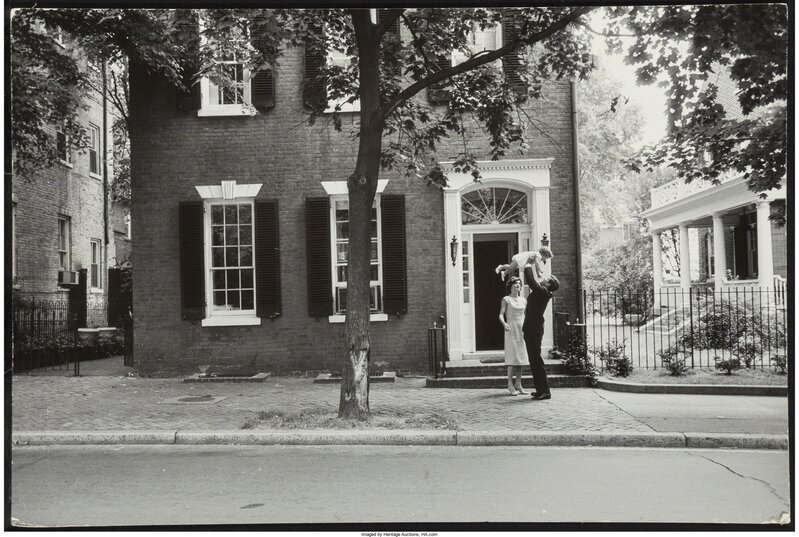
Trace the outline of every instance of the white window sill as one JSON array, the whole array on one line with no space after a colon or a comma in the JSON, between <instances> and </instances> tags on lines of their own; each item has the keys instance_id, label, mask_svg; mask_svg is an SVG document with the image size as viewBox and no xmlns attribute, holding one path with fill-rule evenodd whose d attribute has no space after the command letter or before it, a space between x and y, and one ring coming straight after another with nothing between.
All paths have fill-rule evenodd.
<instances>
[{"instance_id":1,"label":"white window sill","mask_svg":"<svg viewBox=\"0 0 799 537\"><path fill-rule=\"evenodd\" d=\"M71 169L73 168L73 164L69 162L62 160L59 159L58 162L60 165Z\"/></svg>"},{"instance_id":2,"label":"white window sill","mask_svg":"<svg viewBox=\"0 0 799 537\"><path fill-rule=\"evenodd\" d=\"M98 180L102 180L102 176L98 174L90 172L89 171L89 176L93 178Z\"/></svg>"},{"instance_id":3,"label":"white window sill","mask_svg":"<svg viewBox=\"0 0 799 537\"><path fill-rule=\"evenodd\" d=\"M336 113L334 112L343 113L360 112L360 100L350 103L345 101L335 102L329 102L327 107L324 113ZM340 109L337 110L337 105L340 105Z\"/></svg>"},{"instance_id":4,"label":"white window sill","mask_svg":"<svg viewBox=\"0 0 799 537\"><path fill-rule=\"evenodd\" d=\"M374 313L370 315L370 322L384 322L388 321L388 314L382 313ZM328 317L329 323L333 324L337 324L344 323L346 319L346 315L332 315Z\"/></svg>"},{"instance_id":5,"label":"white window sill","mask_svg":"<svg viewBox=\"0 0 799 537\"><path fill-rule=\"evenodd\" d=\"M95 287L90 287L89 292L92 294L102 294L104 289Z\"/></svg>"},{"instance_id":6,"label":"white window sill","mask_svg":"<svg viewBox=\"0 0 799 537\"><path fill-rule=\"evenodd\" d=\"M202 320L201 326L252 326L261 324L261 318L253 316L225 316L221 317L210 317Z\"/></svg>"},{"instance_id":7,"label":"white window sill","mask_svg":"<svg viewBox=\"0 0 799 537\"><path fill-rule=\"evenodd\" d=\"M233 116L250 116L252 115L249 109L243 105L225 105L223 106L200 108L197 113L197 117Z\"/></svg>"}]
</instances>

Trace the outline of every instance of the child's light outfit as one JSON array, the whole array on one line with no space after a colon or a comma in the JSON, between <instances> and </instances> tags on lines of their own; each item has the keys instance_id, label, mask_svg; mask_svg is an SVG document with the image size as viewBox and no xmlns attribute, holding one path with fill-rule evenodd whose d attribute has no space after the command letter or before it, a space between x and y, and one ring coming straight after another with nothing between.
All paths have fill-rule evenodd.
<instances>
[{"instance_id":1,"label":"child's light outfit","mask_svg":"<svg viewBox=\"0 0 799 537\"><path fill-rule=\"evenodd\" d=\"M528 251L519 253L511 257L511 263L506 265L498 265L495 270L496 273L500 275L503 281L514 274L515 270L523 270L525 266L529 263L534 265L539 275L543 275L543 259L541 254L537 251Z\"/></svg>"},{"instance_id":2,"label":"child's light outfit","mask_svg":"<svg viewBox=\"0 0 799 537\"><path fill-rule=\"evenodd\" d=\"M527 300L520 296L515 298L510 296L505 296L502 300L506 302L505 319L510 329L506 331L504 336L505 364L511 366L517 366L528 365L529 361L523 333L523 326L525 315L525 309L527 304Z\"/></svg>"}]
</instances>

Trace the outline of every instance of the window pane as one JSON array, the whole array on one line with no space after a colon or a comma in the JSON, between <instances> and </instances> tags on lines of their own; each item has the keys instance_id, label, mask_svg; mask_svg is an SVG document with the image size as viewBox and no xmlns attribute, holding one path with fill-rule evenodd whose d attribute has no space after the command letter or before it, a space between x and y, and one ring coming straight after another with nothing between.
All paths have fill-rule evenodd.
<instances>
[{"instance_id":1,"label":"window pane","mask_svg":"<svg viewBox=\"0 0 799 537\"><path fill-rule=\"evenodd\" d=\"M346 282L347 280L347 267L348 266L344 265L342 266L338 266L337 269L337 278L339 282Z\"/></svg>"},{"instance_id":2,"label":"window pane","mask_svg":"<svg viewBox=\"0 0 799 537\"><path fill-rule=\"evenodd\" d=\"M224 267L224 249L220 247L212 248L212 267Z\"/></svg>"},{"instance_id":3,"label":"window pane","mask_svg":"<svg viewBox=\"0 0 799 537\"><path fill-rule=\"evenodd\" d=\"M341 312L346 311L346 303L347 305L346 296L346 288L337 288L338 306L338 311Z\"/></svg>"},{"instance_id":4,"label":"window pane","mask_svg":"<svg viewBox=\"0 0 799 537\"><path fill-rule=\"evenodd\" d=\"M348 259L348 244L344 243L345 244L337 244L337 263L347 263Z\"/></svg>"},{"instance_id":5,"label":"window pane","mask_svg":"<svg viewBox=\"0 0 799 537\"><path fill-rule=\"evenodd\" d=\"M246 225L239 228L239 243L242 245L252 245L252 229L250 225Z\"/></svg>"},{"instance_id":6,"label":"window pane","mask_svg":"<svg viewBox=\"0 0 799 537\"><path fill-rule=\"evenodd\" d=\"M469 289L467 288L465 289L463 289L463 302L465 303L469 303Z\"/></svg>"},{"instance_id":7,"label":"window pane","mask_svg":"<svg viewBox=\"0 0 799 537\"><path fill-rule=\"evenodd\" d=\"M224 208L225 224L234 224L238 223L237 209L237 205L225 205Z\"/></svg>"},{"instance_id":8,"label":"window pane","mask_svg":"<svg viewBox=\"0 0 799 537\"><path fill-rule=\"evenodd\" d=\"M211 208L211 220L212 224L224 224L223 218L224 210L222 206L218 205L213 205Z\"/></svg>"},{"instance_id":9,"label":"window pane","mask_svg":"<svg viewBox=\"0 0 799 537\"><path fill-rule=\"evenodd\" d=\"M225 266L230 267L237 266L238 256L238 247L226 247L225 250Z\"/></svg>"},{"instance_id":10,"label":"window pane","mask_svg":"<svg viewBox=\"0 0 799 537\"><path fill-rule=\"evenodd\" d=\"M224 226L212 226L212 245L218 246L222 246L224 243Z\"/></svg>"},{"instance_id":11,"label":"window pane","mask_svg":"<svg viewBox=\"0 0 799 537\"><path fill-rule=\"evenodd\" d=\"M370 265L370 280L373 281L378 281L378 265L376 264L372 264L374 265Z\"/></svg>"},{"instance_id":12,"label":"window pane","mask_svg":"<svg viewBox=\"0 0 799 537\"><path fill-rule=\"evenodd\" d=\"M228 291L227 296L228 310L240 310L240 295L239 291Z\"/></svg>"},{"instance_id":13,"label":"window pane","mask_svg":"<svg viewBox=\"0 0 799 537\"><path fill-rule=\"evenodd\" d=\"M225 289L225 275L224 271L217 270L212 271L213 277L213 289Z\"/></svg>"},{"instance_id":14,"label":"window pane","mask_svg":"<svg viewBox=\"0 0 799 537\"><path fill-rule=\"evenodd\" d=\"M337 222L342 221L348 221L348 210L346 209L337 209L336 212L336 220Z\"/></svg>"},{"instance_id":15,"label":"window pane","mask_svg":"<svg viewBox=\"0 0 799 537\"><path fill-rule=\"evenodd\" d=\"M239 289L239 270L227 270L227 289Z\"/></svg>"},{"instance_id":16,"label":"window pane","mask_svg":"<svg viewBox=\"0 0 799 537\"><path fill-rule=\"evenodd\" d=\"M372 220L371 225L371 238L377 239L377 222L374 220Z\"/></svg>"},{"instance_id":17,"label":"window pane","mask_svg":"<svg viewBox=\"0 0 799 537\"><path fill-rule=\"evenodd\" d=\"M251 206L248 204L244 204L239 206L239 222L243 224L251 222Z\"/></svg>"},{"instance_id":18,"label":"window pane","mask_svg":"<svg viewBox=\"0 0 799 537\"><path fill-rule=\"evenodd\" d=\"M254 309L254 299L252 291L241 291L241 308L244 310L249 310Z\"/></svg>"},{"instance_id":19,"label":"window pane","mask_svg":"<svg viewBox=\"0 0 799 537\"><path fill-rule=\"evenodd\" d=\"M245 269L240 271L241 273L241 288L253 288L253 269Z\"/></svg>"},{"instance_id":20,"label":"window pane","mask_svg":"<svg viewBox=\"0 0 799 537\"><path fill-rule=\"evenodd\" d=\"M339 239L349 239L349 229L348 222L336 222L336 237Z\"/></svg>"},{"instance_id":21,"label":"window pane","mask_svg":"<svg viewBox=\"0 0 799 537\"><path fill-rule=\"evenodd\" d=\"M99 173L98 168L98 164L97 153L94 149L89 151L90 165L90 173L94 173L95 174Z\"/></svg>"},{"instance_id":22,"label":"window pane","mask_svg":"<svg viewBox=\"0 0 799 537\"><path fill-rule=\"evenodd\" d=\"M223 308L226 303L225 299L226 295L225 291L216 291L213 293L214 297L214 306Z\"/></svg>"},{"instance_id":23,"label":"window pane","mask_svg":"<svg viewBox=\"0 0 799 537\"><path fill-rule=\"evenodd\" d=\"M96 264L92 264L91 267L91 286L94 287L98 287L98 267Z\"/></svg>"},{"instance_id":24,"label":"window pane","mask_svg":"<svg viewBox=\"0 0 799 537\"><path fill-rule=\"evenodd\" d=\"M236 245L238 244L238 226L225 226L225 243L227 246Z\"/></svg>"},{"instance_id":25,"label":"window pane","mask_svg":"<svg viewBox=\"0 0 799 537\"><path fill-rule=\"evenodd\" d=\"M376 262L377 262L378 258L378 247L376 239L372 241L370 245L371 261Z\"/></svg>"},{"instance_id":26,"label":"window pane","mask_svg":"<svg viewBox=\"0 0 799 537\"><path fill-rule=\"evenodd\" d=\"M240 247L240 261L239 266L245 267L252 266L252 247L248 246L246 247Z\"/></svg>"},{"instance_id":27,"label":"window pane","mask_svg":"<svg viewBox=\"0 0 799 537\"><path fill-rule=\"evenodd\" d=\"M469 274L467 273L463 273L463 285L464 287L468 287L469 283Z\"/></svg>"}]
</instances>

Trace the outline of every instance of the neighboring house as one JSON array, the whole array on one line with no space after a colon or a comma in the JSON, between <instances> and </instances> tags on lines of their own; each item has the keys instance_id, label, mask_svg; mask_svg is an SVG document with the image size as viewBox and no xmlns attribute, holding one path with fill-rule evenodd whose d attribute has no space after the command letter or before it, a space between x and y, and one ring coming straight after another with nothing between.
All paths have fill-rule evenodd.
<instances>
[{"instance_id":1,"label":"neighboring house","mask_svg":"<svg viewBox=\"0 0 799 537\"><path fill-rule=\"evenodd\" d=\"M99 92L85 95L86 109L80 111L80 121L89 133L90 147L71 152L64 134L53 125L53 135L60 159L56 165L42 170L29 179L13 177L11 207L11 269L14 295L24 299L56 300L65 299L78 282L79 270L87 269L87 299L102 311L108 294L108 269L112 268L117 255L115 235L112 230L111 215L115 209L108 198L108 185L113 174L110 149L112 116L110 106Z\"/></svg>"},{"instance_id":2,"label":"neighboring house","mask_svg":"<svg viewBox=\"0 0 799 537\"><path fill-rule=\"evenodd\" d=\"M661 248L659 235L663 230L679 228L680 263L691 269L680 273L679 288L686 292L692 285L711 286L718 290L735 286L783 289L787 278L787 226L781 227L769 220L769 216L785 206L786 200L785 180L780 188L766 192L762 199L748 189L742 176L731 173L721 179L720 185L698 180L688 184L678 179L651 190L651 207L641 215L649 220L652 232L655 291L659 291L665 285L661 268ZM721 70L712 80L719 88L718 100L724 107L728 117L741 118L742 114L735 95L736 87L725 71Z\"/></svg>"},{"instance_id":3,"label":"neighboring house","mask_svg":"<svg viewBox=\"0 0 799 537\"><path fill-rule=\"evenodd\" d=\"M301 48L287 50L276 71L244 75L240 92L222 92L207 80L197 85L199 91L180 93L165 81L134 66L131 70L131 147L133 179L136 278L134 287L135 359L140 374L157 376L193 373L202 365L275 372L337 369L345 351L348 219L346 179L354 168L357 146L349 132L337 132L323 120L309 127L303 93L305 72L320 62ZM395 173L381 172L373 215L371 360L397 370L426 371L429 327L446 323L449 360L476 358L503 350L503 334L497 317L504 286L493 269L519 251L538 248L544 235L555 255L549 269L561 279L555 309L578 316L578 238L576 228L573 86L568 82L552 82L545 87L546 98L529 104L530 114L552 130L531 140L530 148L511 159L489 162L488 138L481 132L470 131L470 147L483 147L482 184L475 183L468 174L450 172L450 186L440 189ZM459 139L439 146L439 160L454 161L464 142ZM488 47L501 43L501 28L479 34ZM549 309L544 347L552 344L552 315ZM248 115L242 101L254 104L261 114ZM433 91L419 97L439 101L442 97Z\"/></svg>"}]
</instances>

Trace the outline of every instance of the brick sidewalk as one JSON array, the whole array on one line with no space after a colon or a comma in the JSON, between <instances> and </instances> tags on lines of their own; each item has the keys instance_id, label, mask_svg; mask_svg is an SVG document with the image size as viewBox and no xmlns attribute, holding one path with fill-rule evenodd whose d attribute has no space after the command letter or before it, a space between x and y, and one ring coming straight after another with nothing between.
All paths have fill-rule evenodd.
<instances>
[{"instance_id":1,"label":"brick sidewalk","mask_svg":"<svg viewBox=\"0 0 799 537\"><path fill-rule=\"evenodd\" d=\"M239 430L246 420L262 410L328 408L332 411L338 407L339 384L314 384L312 379L279 377L267 379L264 383L220 383L194 384L182 383L180 379L151 379L115 376L38 376L14 375L12 394L12 426L14 431L143 430ZM583 388L553 390L553 399L548 401L531 401L529 396L512 397L502 390L480 389L426 389L422 378L398 378L394 384L371 384L371 410L435 411L456 420L463 431L597 431L653 432L652 428L619 408L603 396L603 390ZM215 403L168 403L169 399L207 394L225 398Z\"/></svg>"}]
</instances>

